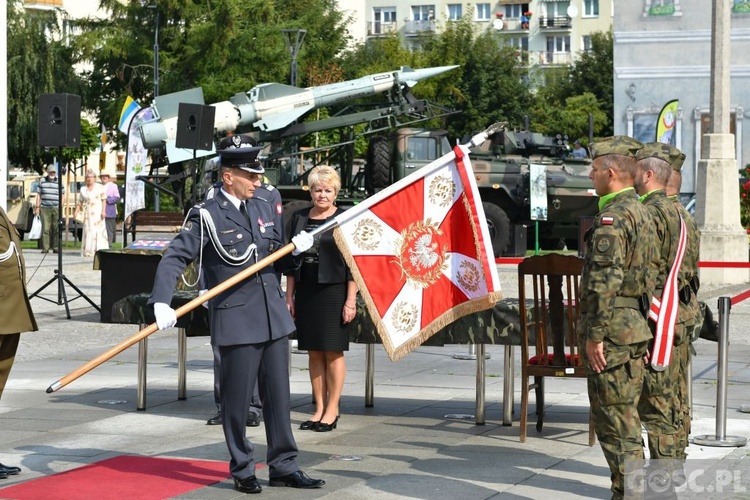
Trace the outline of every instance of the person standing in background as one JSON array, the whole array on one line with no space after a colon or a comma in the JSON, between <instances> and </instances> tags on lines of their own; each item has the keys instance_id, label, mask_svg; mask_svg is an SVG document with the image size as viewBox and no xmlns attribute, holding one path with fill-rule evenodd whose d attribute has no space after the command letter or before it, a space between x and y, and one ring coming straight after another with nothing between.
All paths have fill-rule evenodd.
<instances>
[{"instance_id":1,"label":"person standing in background","mask_svg":"<svg viewBox=\"0 0 750 500\"><path fill-rule=\"evenodd\" d=\"M116 231L117 203L121 200L119 189L115 182L110 179L116 179L117 173L110 174L106 169L100 173L100 178L105 190L106 198L105 224L108 240L110 247L116 240Z\"/></svg>"},{"instance_id":2,"label":"person standing in background","mask_svg":"<svg viewBox=\"0 0 750 500\"><path fill-rule=\"evenodd\" d=\"M582 147L581 143L578 139L574 142L574 146L571 152L571 157L579 159L584 159L588 157L586 149Z\"/></svg>"},{"instance_id":3,"label":"person standing in background","mask_svg":"<svg viewBox=\"0 0 750 500\"><path fill-rule=\"evenodd\" d=\"M60 194L60 187L55 165L47 165L47 176L40 180L37 192L37 197L35 215L40 215L42 224L42 253L47 253L51 250L56 253L58 250L60 234L59 233L59 224L60 214L59 210ZM62 195L66 189L62 186Z\"/></svg>"},{"instance_id":4,"label":"person standing in background","mask_svg":"<svg viewBox=\"0 0 750 500\"><path fill-rule=\"evenodd\" d=\"M86 173L85 182L80 191L75 212L76 218L83 210L83 231L81 255L85 257L92 257L99 250L109 248L105 224L106 210L106 193L103 185L96 182L96 173L90 168Z\"/></svg>"},{"instance_id":5,"label":"person standing in background","mask_svg":"<svg viewBox=\"0 0 750 500\"><path fill-rule=\"evenodd\" d=\"M13 364L19 343L21 332L34 331L38 329L28 297L26 286L25 265L21 249L20 237L3 208L0 206L0 317L4 319L0 323L0 400L2 395ZM6 478L10 475L16 475L22 470L18 467L0 464L0 479Z\"/></svg>"},{"instance_id":6,"label":"person standing in background","mask_svg":"<svg viewBox=\"0 0 750 500\"><path fill-rule=\"evenodd\" d=\"M316 235L313 247L303 253L301 266L291 275L287 277L287 305L296 323L299 349L308 351L309 361L309 371L316 410L311 419L302 423L299 429L326 432L336 428L339 417L339 404L344 384L346 369L344 354L349 348L349 332L347 325L355 318L357 287L342 255L335 244L332 231ZM341 187L339 175L332 167L320 166L310 172L308 179L313 206L293 213L290 234L298 234L304 231L310 233L344 211L335 205L335 199Z\"/></svg>"}]
</instances>

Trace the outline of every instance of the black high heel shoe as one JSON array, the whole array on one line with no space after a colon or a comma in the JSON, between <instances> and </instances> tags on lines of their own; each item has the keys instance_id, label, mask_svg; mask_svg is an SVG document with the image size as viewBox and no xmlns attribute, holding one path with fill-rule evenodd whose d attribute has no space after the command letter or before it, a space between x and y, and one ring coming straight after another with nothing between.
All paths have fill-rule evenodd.
<instances>
[{"instance_id":1,"label":"black high heel shoe","mask_svg":"<svg viewBox=\"0 0 750 500\"><path fill-rule=\"evenodd\" d=\"M330 424L320 421L313 424L312 430L316 432L327 432L331 431L337 427L337 423L339 419L338 415L335 420Z\"/></svg>"},{"instance_id":2,"label":"black high heel shoe","mask_svg":"<svg viewBox=\"0 0 750 500\"><path fill-rule=\"evenodd\" d=\"M321 421L316 421L308 420L299 425L299 430L314 430L314 426L318 424Z\"/></svg>"}]
</instances>

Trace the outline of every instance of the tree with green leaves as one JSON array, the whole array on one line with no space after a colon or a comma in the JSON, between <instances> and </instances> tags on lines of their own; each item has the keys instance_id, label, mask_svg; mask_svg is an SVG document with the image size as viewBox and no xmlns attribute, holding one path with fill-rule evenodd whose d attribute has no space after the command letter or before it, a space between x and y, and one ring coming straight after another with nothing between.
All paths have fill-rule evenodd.
<instances>
[{"instance_id":1,"label":"tree with green leaves","mask_svg":"<svg viewBox=\"0 0 750 500\"><path fill-rule=\"evenodd\" d=\"M38 95L46 93L65 93L80 94L83 85L73 70L75 61L71 48L61 41L61 20L57 11L37 11L24 9L22 1L7 0L8 18L7 36L8 128L8 159L10 163L23 167L30 167L41 173L45 163L49 163L56 152L46 151L38 146Z\"/></svg>"},{"instance_id":2,"label":"tree with green leaves","mask_svg":"<svg viewBox=\"0 0 750 500\"><path fill-rule=\"evenodd\" d=\"M612 31L592 33L592 50L581 54L571 67L555 72L545 71L545 85L538 88L530 115L532 130L548 133L563 133L570 137L583 139L588 137L588 113L594 116L594 135L600 137L612 135L614 128L613 78Z\"/></svg>"}]
</instances>

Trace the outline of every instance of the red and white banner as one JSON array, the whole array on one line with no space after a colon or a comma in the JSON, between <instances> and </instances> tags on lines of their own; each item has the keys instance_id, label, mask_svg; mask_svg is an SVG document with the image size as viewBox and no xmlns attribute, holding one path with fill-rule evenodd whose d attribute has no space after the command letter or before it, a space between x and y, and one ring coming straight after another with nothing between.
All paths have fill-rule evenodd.
<instances>
[{"instance_id":1,"label":"red and white banner","mask_svg":"<svg viewBox=\"0 0 750 500\"><path fill-rule=\"evenodd\" d=\"M666 370L671 360L674 340L674 332L679 310L679 292L678 277L687 245L687 233L684 221L680 214L680 232L675 259L666 279L661 298L653 297L649 313L649 317L656 325L655 337L651 357L651 365L654 370L661 371Z\"/></svg>"},{"instance_id":2,"label":"red and white banner","mask_svg":"<svg viewBox=\"0 0 750 500\"><path fill-rule=\"evenodd\" d=\"M343 213L336 220L335 238L353 274L390 359L394 361L406 355L439 330L462 316L492 307L502 297L488 229L466 146L456 146L453 151Z\"/></svg>"}]
</instances>

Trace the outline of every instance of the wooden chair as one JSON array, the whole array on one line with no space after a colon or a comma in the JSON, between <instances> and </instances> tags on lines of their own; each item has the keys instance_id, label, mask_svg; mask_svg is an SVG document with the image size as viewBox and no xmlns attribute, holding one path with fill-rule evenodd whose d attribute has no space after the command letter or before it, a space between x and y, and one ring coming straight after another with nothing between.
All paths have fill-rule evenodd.
<instances>
[{"instance_id":1,"label":"wooden chair","mask_svg":"<svg viewBox=\"0 0 750 500\"><path fill-rule=\"evenodd\" d=\"M519 304L526 304L528 299L533 299L533 308L520 307L522 363L522 389L520 425L520 442L526 442L529 390L535 389L536 399L537 431L541 432L544 418L544 377L586 377L586 370L579 352L577 329L580 314L579 295L579 286L584 260L577 257L553 254L525 258L518 267ZM595 439L593 422L589 413L589 445L593 446ZM536 348L534 357L529 355L530 337ZM527 291L527 277L531 280L532 298ZM534 384L529 384L529 377L534 377Z\"/></svg>"}]
</instances>

